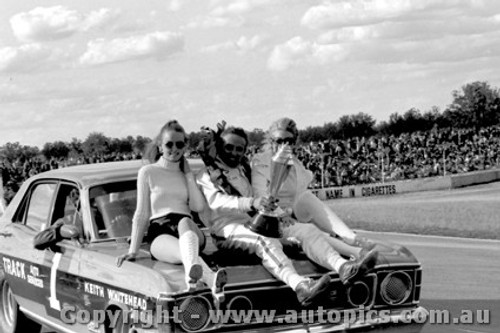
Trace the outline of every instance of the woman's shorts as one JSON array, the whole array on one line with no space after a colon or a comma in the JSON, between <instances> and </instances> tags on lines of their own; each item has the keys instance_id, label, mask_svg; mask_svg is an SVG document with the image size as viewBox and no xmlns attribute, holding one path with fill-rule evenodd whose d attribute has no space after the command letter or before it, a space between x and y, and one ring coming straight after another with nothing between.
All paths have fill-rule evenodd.
<instances>
[{"instance_id":1,"label":"woman's shorts","mask_svg":"<svg viewBox=\"0 0 500 333\"><path fill-rule=\"evenodd\" d=\"M188 215L175 213L171 213L164 216L150 220L149 229L148 227L147 235L145 240L150 244L152 243L155 238L161 235L165 234L170 235L176 238L179 238L178 223L184 218L193 219ZM200 239L199 242L200 251L202 251L205 245L205 237L202 238L204 239Z\"/></svg>"}]
</instances>

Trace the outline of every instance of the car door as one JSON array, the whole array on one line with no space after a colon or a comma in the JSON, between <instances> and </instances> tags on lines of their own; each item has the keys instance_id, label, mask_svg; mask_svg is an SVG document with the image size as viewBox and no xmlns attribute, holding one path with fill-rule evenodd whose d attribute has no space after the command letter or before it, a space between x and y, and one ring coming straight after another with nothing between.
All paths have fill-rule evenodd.
<instances>
[{"instance_id":1,"label":"car door","mask_svg":"<svg viewBox=\"0 0 500 333\"><path fill-rule=\"evenodd\" d=\"M34 184L27 190L15 215L12 222L5 227L5 232L7 236L3 238L4 246L6 250L2 259L6 277L20 307L39 313L46 296L50 275L44 270L40 268L39 261L43 258L33 247L32 243L34 236L48 224L52 215L52 205L58 184L56 181L41 181Z\"/></svg>"},{"instance_id":2,"label":"car door","mask_svg":"<svg viewBox=\"0 0 500 333\"><path fill-rule=\"evenodd\" d=\"M64 182L48 181L39 181L30 186L23 199L19 209L14 216L15 220L11 225L12 235L9 240L12 249L11 256L4 256L4 266L11 266L9 280L12 289L18 300L19 305L36 318L49 324L61 325L61 311L66 307L80 309L82 301L79 291L79 259L81 255L81 245L75 240L62 240L47 250L36 250L33 246L33 240L36 234L53 224L59 219L69 217L68 222L77 212L77 207L71 207L71 196L76 193L80 194L78 187L74 184Z\"/></svg>"}]
</instances>

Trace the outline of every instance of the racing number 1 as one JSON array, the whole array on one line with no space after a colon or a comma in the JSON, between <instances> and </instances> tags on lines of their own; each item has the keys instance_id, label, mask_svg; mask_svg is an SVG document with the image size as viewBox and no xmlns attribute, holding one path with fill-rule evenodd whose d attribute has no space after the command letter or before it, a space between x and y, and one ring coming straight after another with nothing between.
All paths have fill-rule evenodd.
<instances>
[{"instance_id":1,"label":"racing number 1","mask_svg":"<svg viewBox=\"0 0 500 333\"><path fill-rule=\"evenodd\" d=\"M50 307L58 311L62 310L61 309L59 300L57 299L56 290L56 284L57 278L56 280L57 271L60 261L62 253L56 252L53 258L50 276L50 298L49 296Z\"/></svg>"}]
</instances>

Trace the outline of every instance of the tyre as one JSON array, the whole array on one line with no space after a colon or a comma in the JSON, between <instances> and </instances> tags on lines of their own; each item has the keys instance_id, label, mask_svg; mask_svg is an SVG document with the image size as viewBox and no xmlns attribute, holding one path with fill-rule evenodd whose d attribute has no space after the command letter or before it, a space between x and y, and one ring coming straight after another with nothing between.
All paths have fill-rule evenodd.
<instances>
[{"instance_id":1,"label":"tyre","mask_svg":"<svg viewBox=\"0 0 500 333\"><path fill-rule=\"evenodd\" d=\"M124 316L123 318L124 313L123 310L117 307L111 307L106 310L108 311L112 310L113 314L113 317L118 316L114 326L108 315L106 315L106 319L104 324L105 326L105 333L128 333L130 328L130 323L125 323Z\"/></svg>"},{"instance_id":2,"label":"tyre","mask_svg":"<svg viewBox=\"0 0 500 333\"><path fill-rule=\"evenodd\" d=\"M11 288L5 278L5 274L2 267L0 270L0 333L36 333L40 331L41 325L26 317L20 310Z\"/></svg>"}]
</instances>

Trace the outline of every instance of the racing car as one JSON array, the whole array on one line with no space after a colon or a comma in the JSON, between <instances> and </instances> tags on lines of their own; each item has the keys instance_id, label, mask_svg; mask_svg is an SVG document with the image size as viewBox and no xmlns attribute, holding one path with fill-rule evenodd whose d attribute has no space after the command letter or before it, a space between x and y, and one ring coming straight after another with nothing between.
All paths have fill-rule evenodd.
<instances>
[{"instance_id":1,"label":"racing car","mask_svg":"<svg viewBox=\"0 0 500 333\"><path fill-rule=\"evenodd\" d=\"M337 273L330 272L331 281L328 291L310 308L302 308L293 290L272 276L252 254L225 251L216 248L210 240L210 233L204 228L208 244L201 256L214 268L225 267L228 277L223 300L214 299L210 289L204 285L192 290L186 289L183 266L158 261L151 258L147 244L143 243L137 259L117 267L115 258L128 251L133 216L136 205L137 172L144 162L138 160L76 166L53 170L33 176L24 183L0 219L0 332L5 333L35 333L43 327L60 332L190 332L213 331L294 332L328 332L379 327L409 327L419 330L418 322L426 310L419 305L422 282L422 268L415 256L404 246L373 240L379 253L375 268L360 280L347 287L342 284ZM307 259L298 247L284 247L300 274L316 278L328 272ZM34 249L33 241L37 234L64 218L70 222L61 227L60 234L62 240L44 250ZM201 161L189 160L193 170L200 170L203 165Z\"/></svg>"}]
</instances>

